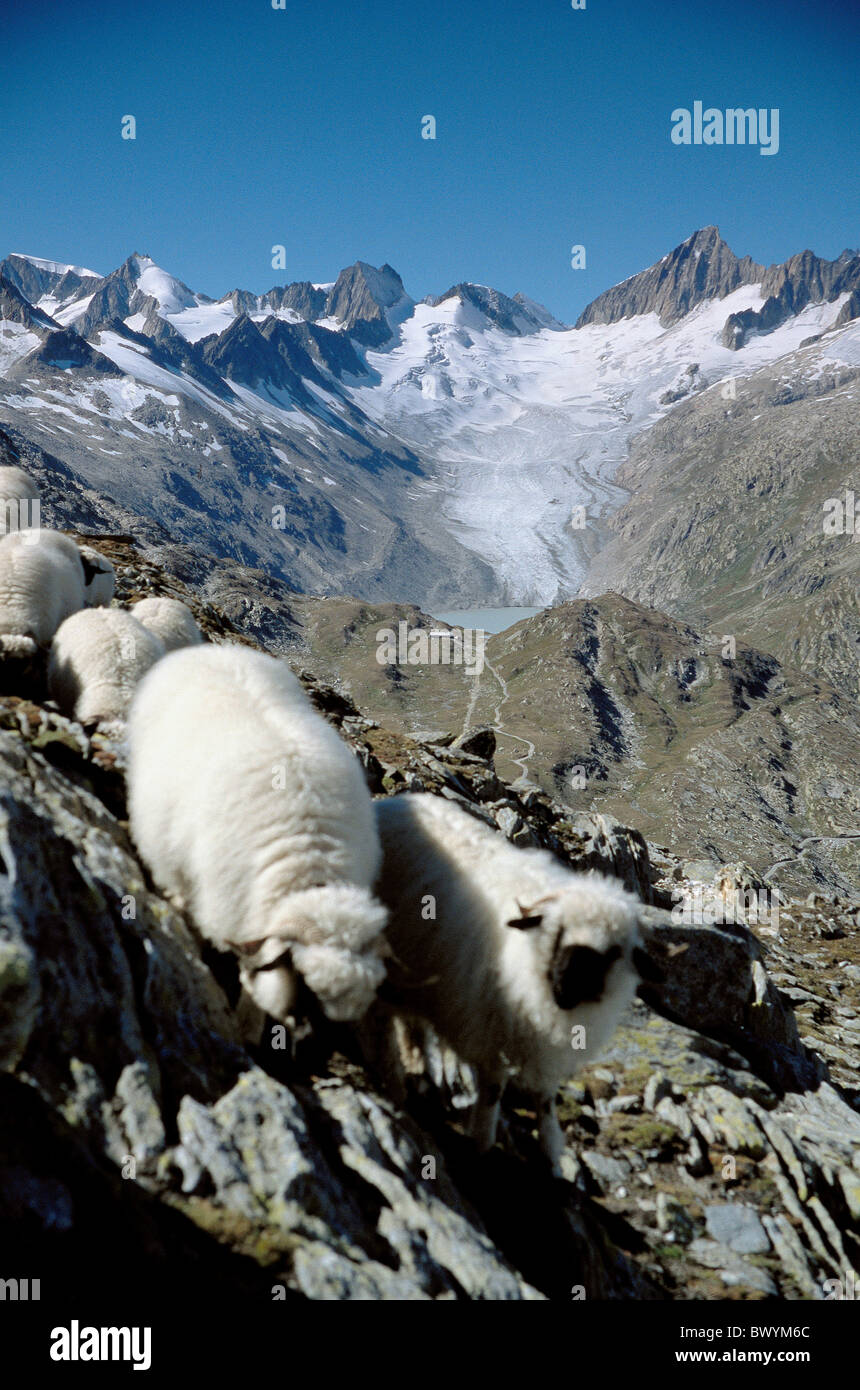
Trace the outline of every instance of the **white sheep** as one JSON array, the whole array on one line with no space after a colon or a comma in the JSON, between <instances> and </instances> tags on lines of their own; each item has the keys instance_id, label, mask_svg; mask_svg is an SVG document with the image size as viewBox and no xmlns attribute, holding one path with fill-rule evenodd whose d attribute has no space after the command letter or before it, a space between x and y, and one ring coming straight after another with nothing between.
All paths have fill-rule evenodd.
<instances>
[{"instance_id":1,"label":"white sheep","mask_svg":"<svg viewBox=\"0 0 860 1390\"><path fill-rule=\"evenodd\" d=\"M88 608L73 614L61 624L52 642L48 664L48 691L63 713L82 722L97 720L119 720L124 718L139 680L165 653L164 644L131 614L117 608Z\"/></svg>"},{"instance_id":2,"label":"white sheep","mask_svg":"<svg viewBox=\"0 0 860 1390\"><path fill-rule=\"evenodd\" d=\"M400 1023L411 1018L430 1023L459 1056L477 1070L479 1096L470 1130L483 1150L495 1141L502 1092L509 1077L537 1097L540 1142L558 1172L565 1142L555 1111L555 1095L560 1083L590 1061L608 1039L637 986L639 960L638 903L616 880L570 871L545 850L517 848L455 804L429 794L404 794L375 803L383 851L383 869L378 892L390 915L386 934L392 953L376 1019L369 1020L365 1037L373 1039L371 1023L389 1009Z\"/></svg>"},{"instance_id":3,"label":"white sheep","mask_svg":"<svg viewBox=\"0 0 860 1390\"><path fill-rule=\"evenodd\" d=\"M182 601L165 597L150 597L141 600L132 606L131 612L146 628L160 638L168 651L202 643L203 638L190 610Z\"/></svg>"},{"instance_id":4,"label":"white sheep","mask_svg":"<svg viewBox=\"0 0 860 1390\"><path fill-rule=\"evenodd\" d=\"M15 465L0 466L0 535L37 527L40 523L40 492L34 479L22 469Z\"/></svg>"},{"instance_id":5,"label":"white sheep","mask_svg":"<svg viewBox=\"0 0 860 1390\"><path fill-rule=\"evenodd\" d=\"M79 549L70 538L59 532L42 529L8 533L0 539L0 654L19 657L32 656L40 646L48 646L61 622L83 607L86 601L85 573Z\"/></svg>"},{"instance_id":6,"label":"white sheep","mask_svg":"<svg viewBox=\"0 0 860 1390\"><path fill-rule=\"evenodd\" d=\"M80 545L79 550L85 573L85 602L89 607L109 606L114 596L116 580L114 568L110 560L92 547L85 545Z\"/></svg>"},{"instance_id":7,"label":"white sheep","mask_svg":"<svg viewBox=\"0 0 860 1390\"><path fill-rule=\"evenodd\" d=\"M327 722L315 711L285 662L238 645L205 645L169 653L141 682L129 714L127 778L131 832L158 885L189 911L199 930L222 950L233 948L242 958L241 981L259 1007L276 1018L287 1018L294 1003L299 974L332 1020L354 1019L364 1014L384 976L382 932L387 915L371 893L381 858L372 805L360 763Z\"/></svg>"}]
</instances>

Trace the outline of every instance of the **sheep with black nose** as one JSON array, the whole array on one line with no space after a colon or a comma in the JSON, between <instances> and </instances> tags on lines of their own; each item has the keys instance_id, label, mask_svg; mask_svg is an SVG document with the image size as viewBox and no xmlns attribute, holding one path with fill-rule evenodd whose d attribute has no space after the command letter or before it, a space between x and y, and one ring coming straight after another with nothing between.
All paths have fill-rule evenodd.
<instances>
[{"instance_id":1,"label":"sheep with black nose","mask_svg":"<svg viewBox=\"0 0 860 1390\"><path fill-rule=\"evenodd\" d=\"M452 802L427 794L405 794L375 802L384 858L378 892L390 915L386 933L392 953L379 1007L402 1017L428 1021L455 1052L478 1072L479 1094L470 1129L482 1150L494 1143L502 1094L509 1078L538 1098L540 1144L558 1171L565 1144L553 1103L559 1085L592 1059L609 1037L638 986L638 903L616 880L570 871L545 850L517 848Z\"/></svg>"},{"instance_id":2,"label":"sheep with black nose","mask_svg":"<svg viewBox=\"0 0 860 1390\"><path fill-rule=\"evenodd\" d=\"M88 545L80 545L79 551L85 574L85 604L91 607L109 606L114 596L116 583L115 569L109 559Z\"/></svg>"},{"instance_id":3,"label":"sheep with black nose","mask_svg":"<svg viewBox=\"0 0 860 1390\"><path fill-rule=\"evenodd\" d=\"M131 610L134 617L163 642L166 650L170 651L202 643L203 638L190 609L182 601L165 597L149 597L135 603Z\"/></svg>"},{"instance_id":4,"label":"sheep with black nose","mask_svg":"<svg viewBox=\"0 0 860 1390\"><path fill-rule=\"evenodd\" d=\"M86 600L86 577L79 549L70 538L59 532L41 529L12 532L0 538L0 654L12 657L29 657L49 643L60 625L66 618L84 607Z\"/></svg>"},{"instance_id":5,"label":"sheep with black nose","mask_svg":"<svg viewBox=\"0 0 860 1390\"><path fill-rule=\"evenodd\" d=\"M335 1021L357 1019L367 1010L384 975L382 932L387 915L371 892L381 858L371 799L358 759L315 709L285 662L241 646L207 644L168 654L141 681L128 717L128 785L131 832L158 885L188 910L201 933L222 950L233 949L241 959L241 980L259 1007L276 1018L287 1018L294 1004L298 975L316 996L326 1014Z\"/></svg>"},{"instance_id":6,"label":"sheep with black nose","mask_svg":"<svg viewBox=\"0 0 860 1390\"><path fill-rule=\"evenodd\" d=\"M48 663L48 691L63 713L82 722L124 719L135 690L142 677L165 653L164 644L131 614L118 608L88 608L73 614L61 624L52 642Z\"/></svg>"}]
</instances>

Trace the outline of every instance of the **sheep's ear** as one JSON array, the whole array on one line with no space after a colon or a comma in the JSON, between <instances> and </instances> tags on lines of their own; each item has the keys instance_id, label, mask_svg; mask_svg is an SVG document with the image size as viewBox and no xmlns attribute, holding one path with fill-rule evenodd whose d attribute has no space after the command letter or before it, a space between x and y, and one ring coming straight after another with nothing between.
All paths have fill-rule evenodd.
<instances>
[{"instance_id":1,"label":"sheep's ear","mask_svg":"<svg viewBox=\"0 0 860 1390\"><path fill-rule=\"evenodd\" d=\"M508 919L507 925L519 930L529 930L539 926L543 920L542 914L530 915L526 914L512 919Z\"/></svg>"},{"instance_id":2,"label":"sheep's ear","mask_svg":"<svg viewBox=\"0 0 860 1390\"><path fill-rule=\"evenodd\" d=\"M252 955L256 953L264 943L265 938L260 938L259 940L240 942L227 941L227 945L239 955Z\"/></svg>"},{"instance_id":3,"label":"sheep's ear","mask_svg":"<svg viewBox=\"0 0 860 1390\"><path fill-rule=\"evenodd\" d=\"M89 587L96 575L105 572L87 558L88 557L81 551L80 556L84 573L85 587Z\"/></svg>"}]
</instances>

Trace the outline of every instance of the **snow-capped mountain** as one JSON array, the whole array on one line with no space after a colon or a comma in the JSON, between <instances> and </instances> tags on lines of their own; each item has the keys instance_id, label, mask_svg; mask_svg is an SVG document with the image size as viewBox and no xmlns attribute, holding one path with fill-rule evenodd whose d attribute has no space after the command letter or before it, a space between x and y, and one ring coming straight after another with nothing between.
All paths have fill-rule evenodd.
<instances>
[{"instance_id":1,"label":"snow-capped mountain","mask_svg":"<svg viewBox=\"0 0 860 1390\"><path fill-rule=\"evenodd\" d=\"M175 539L267 569L312 592L354 592L367 599L396 598L447 606L479 603L547 603L576 594L589 561L605 539L605 519L627 496L613 481L633 438L694 394L715 388L730 396L729 381L790 358L812 376L834 360L858 362L860 254L851 251L828 263L807 252L769 269L735 256L712 226L696 233L657 264L599 296L569 328L529 298L466 282L416 304L393 269L356 262L331 283L295 282L258 295L237 288L216 300L189 287L138 253L109 275L15 253L0 263L0 424L59 458L130 510L157 520Z\"/></svg>"}]
</instances>

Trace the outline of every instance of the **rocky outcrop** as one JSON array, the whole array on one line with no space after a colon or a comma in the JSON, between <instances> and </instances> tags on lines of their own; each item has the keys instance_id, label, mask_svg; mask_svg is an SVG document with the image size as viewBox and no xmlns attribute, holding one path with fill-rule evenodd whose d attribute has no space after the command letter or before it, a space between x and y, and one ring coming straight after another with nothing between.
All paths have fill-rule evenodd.
<instances>
[{"instance_id":1,"label":"rocky outcrop","mask_svg":"<svg viewBox=\"0 0 860 1390\"><path fill-rule=\"evenodd\" d=\"M58 327L50 317L32 305L9 279L0 274L0 319L19 324L35 333L41 338Z\"/></svg>"},{"instance_id":2,"label":"rocky outcrop","mask_svg":"<svg viewBox=\"0 0 860 1390\"><path fill-rule=\"evenodd\" d=\"M274 288L262 297L261 308L267 305L276 310L289 309L305 320L315 320L325 315L328 292L309 282L295 282L281 288Z\"/></svg>"},{"instance_id":3,"label":"rocky outcrop","mask_svg":"<svg viewBox=\"0 0 860 1390\"><path fill-rule=\"evenodd\" d=\"M79 272L76 268L59 266L54 269L49 268L52 263L40 264L23 255L11 254L0 263L0 273L33 305L42 297L52 297L58 302L93 292L100 282L100 277Z\"/></svg>"},{"instance_id":4,"label":"rocky outcrop","mask_svg":"<svg viewBox=\"0 0 860 1390\"><path fill-rule=\"evenodd\" d=\"M411 306L400 276L390 265L386 264L378 269L360 261L341 272L326 301L326 314L339 322L347 333L364 346L377 347L391 338L392 327L388 312L398 306Z\"/></svg>"},{"instance_id":5,"label":"rocky outcrop","mask_svg":"<svg viewBox=\"0 0 860 1390\"><path fill-rule=\"evenodd\" d=\"M664 328L680 320L701 302L723 298L745 285L755 286L764 302L760 309L747 308L728 316L721 335L724 347L742 349L750 333L768 333L812 303L831 302L843 294L853 294L860 283L860 253L848 249L835 261L826 261L808 250L767 268L746 256L739 259L723 241L716 226L708 226L696 232L661 261L606 291L586 307L576 323L577 328L594 323L610 323L650 312L657 313Z\"/></svg>"},{"instance_id":6,"label":"rocky outcrop","mask_svg":"<svg viewBox=\"0 0 860 1390\"><path fill-rule=\"evenodd\" d=\"M726 296L742 286L758 284L765 270L748 256L738 259L721 237L717 227L709 226L699 230L658 263L611 288L589 304L577 320L576 328L595 323L613 323L628 317L653 312L658 314L663 325L668 326L682 318L700 302Z\"/></svg>"},{"instance_id":7,"label":"rocky outcrop","mask_svg":"<svg viewBox=\"0 0 860 1390\"><path fill-rule=\"evenodd\" d=\"M842 327L860 315L860 289L853 289L842 306L832 326L834 328Z\"/></svg>"},{"instance_id":8,"label":"rocky outcrop","mask_svg":"<svg viewBox=\"0 0 860 1390\"><path fill-rule=\"evenodd\" d=\"M424 302L433 308L453 298L459 299L463 304L472 306L490 323L512 336L522 336L540 331L548 326L560 329L561 325L539 305L533 305L521 295L512 298L492 288L462 281L438 297L428 296Z\"/></svg>"},{"instance_id":9,"label":"rocky outcrop","mask_svg":"<svg viewBox=\"0 0 860 1390\"><path fill-rule=\"evenodd\" d=\"M110 359L92 347L71 328L64 328L48 333L41 344L16 363L9 376L22 380L42 367L65 370L71 367L83 368L104 377L120 377L124 374Z\"/></svg>"},{"instance_id":10,"label":"rocky outcrop","mask_svg":"<svg viewBox=\"0 0 860 1390\"><path fill-rule=\"evenodd\" d=\"M759 311L749 309L729 316L723 329L722 340L724 346L736 350L744 346L750 333L768 333L802 311L811 303L832 302L843 294L850 296L842 310L849 310L846 317L841 310L831 327L837 327L855 317L857 311L851 312L850 301L856 299L860 280L860 254L847 251L836 261L825 261L808 250L792 257L783 264L769 267L762 279L761 292L764 303Z\"/></svg>"}]
</instances>

